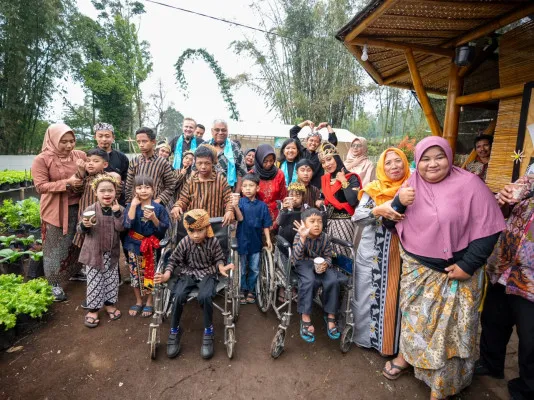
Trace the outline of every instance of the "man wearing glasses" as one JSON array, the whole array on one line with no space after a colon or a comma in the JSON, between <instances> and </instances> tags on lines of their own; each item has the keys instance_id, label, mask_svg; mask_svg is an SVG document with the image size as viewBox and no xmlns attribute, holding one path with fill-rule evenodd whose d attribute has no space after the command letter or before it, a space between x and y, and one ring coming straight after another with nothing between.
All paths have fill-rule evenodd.
<instances>
[{"instance_id":1,"label":"man wearing glasses","mask_svg":"<svg viewBox=\"0 0 534 400\"><path fill-rule=\"evenodd\" d=\"M228 138L228 126L225 120L218 119L213 122L213 126L211 129L212 138L209 143L209 144L214 146L218 152L218 162L215 167L218 172L225 176L233 192L240 193L241 189L242 178L247 172L244 160L244 156L237 143Z\"/></svg>"}]
</instances>

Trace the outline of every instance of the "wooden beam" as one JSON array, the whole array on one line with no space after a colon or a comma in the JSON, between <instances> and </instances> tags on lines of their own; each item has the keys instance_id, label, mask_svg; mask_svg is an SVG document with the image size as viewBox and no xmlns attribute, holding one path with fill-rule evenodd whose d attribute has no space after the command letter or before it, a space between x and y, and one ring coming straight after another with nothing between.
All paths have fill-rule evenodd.
<instances>
[{"instance_id":1,"label":"wooden beam","mask_svg":"<svg viewBox=\"0 0 534 400\"><path fill-rule=\"evenodd\" d=\"M407 49L405 52L413 84L429 126L434 136L442 136L442 130L436 115L426 92L420 75L418 70L416 61L414 57L411 49Z\"/></svg>"},{"instance_id":2,"label":"wooden beam","mask_svg":"<svg viewBox=\"0 0 534 400\"><path fill-rule=\"evenodd\" d=\"M529 2L490 22L446 43L443 47L456 47L458 46L480 38L501 28L534 13L534 3Z\"/></svg>"},{"instance_id":3,"label":"wooden beam","mask_svg":"<svg viewBox=\"0 0 534 400\"><path fill-rule=\"evenodd\" d=\"M455 56L454 50L430 46L413 44L409 44L392 41L384 40L380 40L363 37L357 37L349 42L351 44L360 45L364 45L366 44L371 47L386 48L390 49L405 50L411 48L415 52L419 52L452 58Z\"/></svg>"},{"instance_id":4,"label":"wooden beam","mask_svg":"<svg viewBox=\"0 0 534 400\"><path fill-rule=\"evenodd\" d=\"M515 85L487 91L456 97L456 105L467 105L475 103L479 103L491 100L501 99L520 96L523 94L524 88L524 83Z\"/></svg>"},{"instance_id":5,"label":"wooden beam","mask_svg":"<svg viewBox=\"0 0 534 400\"><path fill-rule=\"evenodd\" d=\"M456 144L458 135L458 131L460 112L460 106L456 104L456 98L461 94L463 87L463 78L460 77L459 72L459 68L453 61L450 66L449 77L449 81L443 131L443 137L448 140L454 155L456 148Z\"/></svg>"},{"instance_id":6,"label":"wooden beam","mask_svg":"<svg viewBox=\"0 0 534 400\"><path fill-rule=\"evenodd\" d=\"M363 67L379 85L383 85L383 80L379 73L376 70L369 61L364 61L361 59L362 53L361 49L357 46L352 45L344 43L348 50L354 55L357 60Z\"/></svg>"},{"instance_id":7,"label":"wooden beam","mask_svg":"<svg viewBox=\"0 0 534 400\"><path fill-rule=\"evenodd\" d=\"M419 69L421 73L426 72L435 68L443 66L450 63L449 59L442 58L440 59L431 61L424 64L419 64ZM409 68L408 68L394 75L384 78L384 84L387 85L394 82L405 78L410 76Z\"/></svg>"},{"instance_id":8,"label":"wooden beam","mask_svg":"<svg viewBox=\"0 0 534 400\"><path fill-rule=\"evenodd\" d=\"M345 43L349 42L357 36L371 24L376 20L397 2L399 0L385 0L379 7L374 10L347 35L344 40Z\"/></svg>"}]
</instances>

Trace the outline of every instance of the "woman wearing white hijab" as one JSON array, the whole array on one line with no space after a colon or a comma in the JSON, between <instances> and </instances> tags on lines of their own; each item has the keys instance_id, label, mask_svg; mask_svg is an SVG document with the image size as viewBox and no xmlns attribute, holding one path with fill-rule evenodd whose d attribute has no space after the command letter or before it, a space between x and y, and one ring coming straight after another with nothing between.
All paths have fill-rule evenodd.
<instances>
[{"instance_id":1,"label":"woman wearing white hijab","mask_svg":"<svg viewBox=\"0 0 534 400\"><path fill-rule=\"evenodd\" d=\"M376 179L374 164L368 159L368 153L367 140L363 137L355 137L351 144L351 148L350 148L344 163L346 169L350 172L357 174L360 178L362 182L362 186L364 186Z\"/></svg>"}]
</instances>

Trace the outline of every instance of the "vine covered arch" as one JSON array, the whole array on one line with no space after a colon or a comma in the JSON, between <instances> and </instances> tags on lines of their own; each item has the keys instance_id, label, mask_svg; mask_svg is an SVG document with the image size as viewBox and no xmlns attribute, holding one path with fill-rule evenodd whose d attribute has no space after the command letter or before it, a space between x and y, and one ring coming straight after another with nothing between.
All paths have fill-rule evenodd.
<instances>
[{"instance_id":1,"label":"vine covered arch","mask_svg":"<svg viewBox=\"0 0 534 400\"><path fill-rule=\"evenodd\" d=\"M181 89L185 91L187 90L187 82L183 70L183 66L186 60L201 58L208 64L217 78L220 90L224 100L231 114L230 118L237 121L239 120L239 113L231 91L231 83L218 64L214 57L204 49L186 49L180 56L175 64L176 72L176 78Z\"/></svg>"}]
</instances>

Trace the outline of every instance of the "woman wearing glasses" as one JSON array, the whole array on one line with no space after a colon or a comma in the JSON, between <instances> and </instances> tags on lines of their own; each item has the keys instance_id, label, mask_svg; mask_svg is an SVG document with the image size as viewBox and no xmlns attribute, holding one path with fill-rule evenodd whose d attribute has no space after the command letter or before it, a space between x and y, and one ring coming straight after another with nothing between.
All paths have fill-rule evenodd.
<instances>
[{"instance_id":1,"label":"woman wearing glasses","mask_svg":"<svg viewBox=\"0 0 534 400\"><path fill-rule=\"evenodd\" d=\"M362 137L356 137L352 142L351 146L344 163L346 169L350 172L357 174L360 178L362 182L362 186L364 186L376 179L374 164L369 160L368 155L367 140Z\"/></svg>"}]
</instances>

